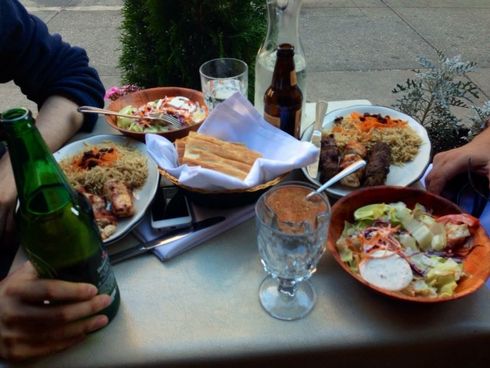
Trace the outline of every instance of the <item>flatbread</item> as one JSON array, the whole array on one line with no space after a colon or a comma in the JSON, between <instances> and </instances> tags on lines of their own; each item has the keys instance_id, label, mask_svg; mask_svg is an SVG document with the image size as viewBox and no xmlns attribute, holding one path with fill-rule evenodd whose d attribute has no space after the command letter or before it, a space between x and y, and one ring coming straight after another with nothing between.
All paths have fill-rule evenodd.
<instances>
[{"instance_id":1,"label":"flatbread","mask_svg":"<svg viewBox=\"0 0 490 368\"><path fill-rule=\"evenodd\" d=\"M187 135L186 137L177 139L174 142L176 149L178 157L178 163L181 164L184 155L186 142L187 142Z\"/></svg>"},{"instance_id":2,"label":"flatbread","mask_svg":"<svg viewBox=\"0 0 490 368\"><path fill-rule=\"evenodd\" d=\"M211 136L194 132L190 132L186 139L176 140L175 143L179 158L179 163L194 166L200 166L204 168L215 170L238 178L243 181L248 174L256 159L263 156L259 153L249 149L242 143L227 142Z\"/></svg>"}]
</instances>

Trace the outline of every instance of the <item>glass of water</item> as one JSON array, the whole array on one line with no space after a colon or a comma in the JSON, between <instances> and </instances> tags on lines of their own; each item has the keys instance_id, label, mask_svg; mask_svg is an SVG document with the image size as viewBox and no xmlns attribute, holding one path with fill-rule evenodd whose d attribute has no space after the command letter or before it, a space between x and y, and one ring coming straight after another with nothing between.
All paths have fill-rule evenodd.
<instances>
[{"instance_id":1,"label":"glass of water","mask_svg":"<svg viewBox=\"0 0 490 368\"><path fill-rule=\"evenodd\" d=\"M314 307L316 300L316 293L308 279L316 270L316 266L325 250L327 236L330 219L330 205L327 197L323 194L316 195L308 200L304 197L315 189L312 185L300 182L290 182L273 188L261 196L256 205L257 238L260 257L265 270L269 274L262 283L259 289L259 296L261 304L266 311L274 317L283 320L294 320L306 316Z\"/></svg>"},{"instance_id":2,"label":"glass of water","mask_svg":"<svg viewBox=\"0 0 490 368\"><path fill-rule=\"evenodd\" d=\"M208 61L202 64L199 70L200 74L202 91L209 110L212 110L216 105L225 100L236 92L240 92L243 96L247 97L248 83L248 66L244 61L232 58L216 58Z\"/></svg>"}]
</instances>

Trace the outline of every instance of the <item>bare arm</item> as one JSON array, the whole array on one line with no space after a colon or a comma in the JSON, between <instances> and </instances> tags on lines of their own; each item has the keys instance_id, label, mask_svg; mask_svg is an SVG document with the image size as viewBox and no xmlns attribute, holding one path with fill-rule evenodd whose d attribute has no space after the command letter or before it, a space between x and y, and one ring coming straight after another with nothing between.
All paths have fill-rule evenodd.
<instances>
[{"instance_id":1,"label":"bare arm","mask_svg":"<svg viewBox=\"0 0 490 368\"><path fill-rule=\"evenodd\" d=\"M428 190L437 193L441 192L448 181L456 175L465 171L468 167L469 159L471 159L472 170L473 170L490 179L490 129L488 128L483 131L470 142L462 147L442 152L434 156L432 170L428 175L426 179L426 186Z\"/></svg>"},{"instance_id":2,"label":"bare arm","mask_svg":"<svg viewBox=\"0 0 490 368\"><path fill-rule=\"evenodd\" d=\"M50 96L43 105L36 119L36 125L50 148L53 151L60 147L80 129L83 121L83 115L76 110L78 106L75 103L64 97L58 96Z\"/></svg>"}]
</instances>

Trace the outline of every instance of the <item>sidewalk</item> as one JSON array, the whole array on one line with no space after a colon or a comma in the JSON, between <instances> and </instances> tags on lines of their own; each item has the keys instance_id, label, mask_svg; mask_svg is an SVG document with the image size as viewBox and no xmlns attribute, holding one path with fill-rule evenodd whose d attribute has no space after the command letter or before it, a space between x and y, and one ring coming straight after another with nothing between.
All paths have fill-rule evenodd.
<instances>
[{"instance_id":1,"label":"sidewalk","mask_svg":"<svg viewBox=\"0 0 490 368\"><path fill-rule=\"evenodd\" d=\"M396 98L391 91L398 83L413 75L411 69L419 67L415 58L421 54L434 59L438 48L450 56L462 53L463 59L478 62L478 71L470 74L470 78L481 88L482 101L490 99L490 41L488 23L490 16L490 0L305 0L301 16L300 32L307 59L308 81L307 97L310 102L320 98L328 100L359 99L368 99L376 104L391 105ZM32 12L47 22L50 30L59 33L69 42L87 49L93 66L97 68L106 87L120 84L120 73L117 67L120 52L119 33L121 0L20 0ZM0 85L1 108L26 104L26 100L13 84Z\"/></svg>"}]
</instances>

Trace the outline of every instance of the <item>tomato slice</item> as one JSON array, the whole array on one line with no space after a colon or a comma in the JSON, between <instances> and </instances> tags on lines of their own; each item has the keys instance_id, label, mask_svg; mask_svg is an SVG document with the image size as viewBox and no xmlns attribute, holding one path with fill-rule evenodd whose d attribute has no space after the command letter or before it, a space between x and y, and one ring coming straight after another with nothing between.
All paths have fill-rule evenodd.
<instances>
[{"instance_id":1,"label":"tomato slice","mask_svg":"<svg viewBox=\"0 0 490 368\"><path fill-rule=\"evenodd\" d=\"M445 215L437 218L436 221L440 223L447 224L445 223L460 224L465 224L469 226L470 227L475 227L479 225L479 219L472 216L471 215L462 213L463 214L455 214Z\"/></svg>"}]
</instances>

